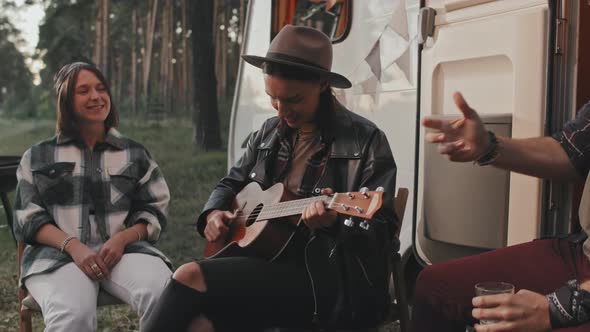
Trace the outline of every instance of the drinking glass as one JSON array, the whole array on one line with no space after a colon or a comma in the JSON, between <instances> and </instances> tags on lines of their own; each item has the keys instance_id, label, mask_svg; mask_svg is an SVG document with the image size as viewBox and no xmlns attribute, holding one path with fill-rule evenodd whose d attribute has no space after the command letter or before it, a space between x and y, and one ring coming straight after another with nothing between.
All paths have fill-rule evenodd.
<instances>
[{"instance_id":1,"label":"drinking glass","mask_svg":"<svg viewBox=\"0 0 590 332\"><path fill-rule=\"evenodd\" d=\"M514 289L516 288L512 284L504 282L483 282L475 285L475 290L476 296L482 296L507 293L510 294L514 294ZM486 325L495 323L498 321L490 320L480 320L480 325Z\"/></svg>"}]
</instances>

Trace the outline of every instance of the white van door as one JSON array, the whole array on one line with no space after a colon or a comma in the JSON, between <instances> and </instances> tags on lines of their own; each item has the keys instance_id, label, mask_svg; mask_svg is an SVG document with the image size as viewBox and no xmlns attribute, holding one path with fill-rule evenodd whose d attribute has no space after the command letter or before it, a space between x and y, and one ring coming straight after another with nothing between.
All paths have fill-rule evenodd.
<instances>
[{"instance_id":1,"label":"white van door","mask_svg":"<svg viewBox=\"0 0 590 332\"><path fill-rule=\"evenodd\" d=\"M500 135L523 138L543 135L545 126L549 28L549 8L546 0L426 0L425 5L436 12L433 34L422 45L419 96L419 117L460 117L452 98L455 91L460 91L472 107L477 110L489 129ZM540 235L540 223L542 211L542 182L538 179L489 167L482 167L468 163L452 163L437 153L436 146L424 142L425 129L420 126L417 153L418 166L415 241L416 251L425 262L433 263L532 240ZM422 25L427 23L426 16L422 16Z\"/></svg>"}]
</instances>

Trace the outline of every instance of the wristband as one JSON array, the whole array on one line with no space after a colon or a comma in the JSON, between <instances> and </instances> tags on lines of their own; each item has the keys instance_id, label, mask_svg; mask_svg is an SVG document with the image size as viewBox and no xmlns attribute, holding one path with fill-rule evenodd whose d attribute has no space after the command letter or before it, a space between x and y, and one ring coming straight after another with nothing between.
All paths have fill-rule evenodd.
<instances>
[{"instance_id":1,"label":"wristband","mask_svg":"<svg viewBox=\"0 0 590 332\"><path fill-rule=\"evenodd\" d=\"M488 131L489 140L489 144L485 151L473 162L480 166L484 166L490 164L498 158L499 154L499 143L496 136L492 131Z\"/></svg>"},{"instance_id":2,"label":"wristband","mask_svg":"<svg viewBox=\"0 0 590 332\"><path fill-rule=\"evenodd\" d=\"M546 296L549 303L549 314L552 328L555 329L580 325L586 322L590 321L590 317L588 314L590 311L590 293L580 288L578 280L569 280L567 284L554 292Z\"/></svg>"}]
</instances>

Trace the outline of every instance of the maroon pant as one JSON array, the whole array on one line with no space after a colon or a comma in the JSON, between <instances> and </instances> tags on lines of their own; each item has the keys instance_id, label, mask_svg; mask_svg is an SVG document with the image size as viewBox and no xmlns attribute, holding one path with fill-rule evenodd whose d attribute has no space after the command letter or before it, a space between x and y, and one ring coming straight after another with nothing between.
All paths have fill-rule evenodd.
<instances>
[{"instance_id":1,"label":"maroon pant","mask_svg":"<svg viewBox=\"0 0 590 332\"><path fill-rule=\"evenodd\" d=\"M449 261L427 267L418 276L415 293L412 327L412 332L451 331L464 332L466 325L476 323L470 313L473 308L471 302L474 295L474 284L486 281L503 281L515 284L516 290L525 289L547 295L565 284L567 280L575 279L582 280L590 278L590 262L583 254L582 243L573 243L566 239L548 239L529 242L492 251L482 254ZM590 331L590 322L574 328L559 329L559 331L575 332Z\"/></svg>"}]
</instances>

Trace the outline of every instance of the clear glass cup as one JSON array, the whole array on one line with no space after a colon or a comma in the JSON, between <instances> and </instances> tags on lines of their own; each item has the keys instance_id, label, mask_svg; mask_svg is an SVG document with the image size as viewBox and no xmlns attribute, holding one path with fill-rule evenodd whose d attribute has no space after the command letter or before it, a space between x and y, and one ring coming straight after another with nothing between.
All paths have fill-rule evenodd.
<instances>
[{"instance_id":1,"label":"clear glass cup","mask_svg":"<svg viewBox=\"0 0 590 332\"><path fill-rule=\"evenodd\" d=\"M514 294L515 288L512 284L504 282L483 282L475 285L475 292L476 296L482 296L499 294L503 294L505 293L510 294ZM498 321L490 320L480 320L480 325L486 325L495 323Z\"/></svg>"}]
</instances>

